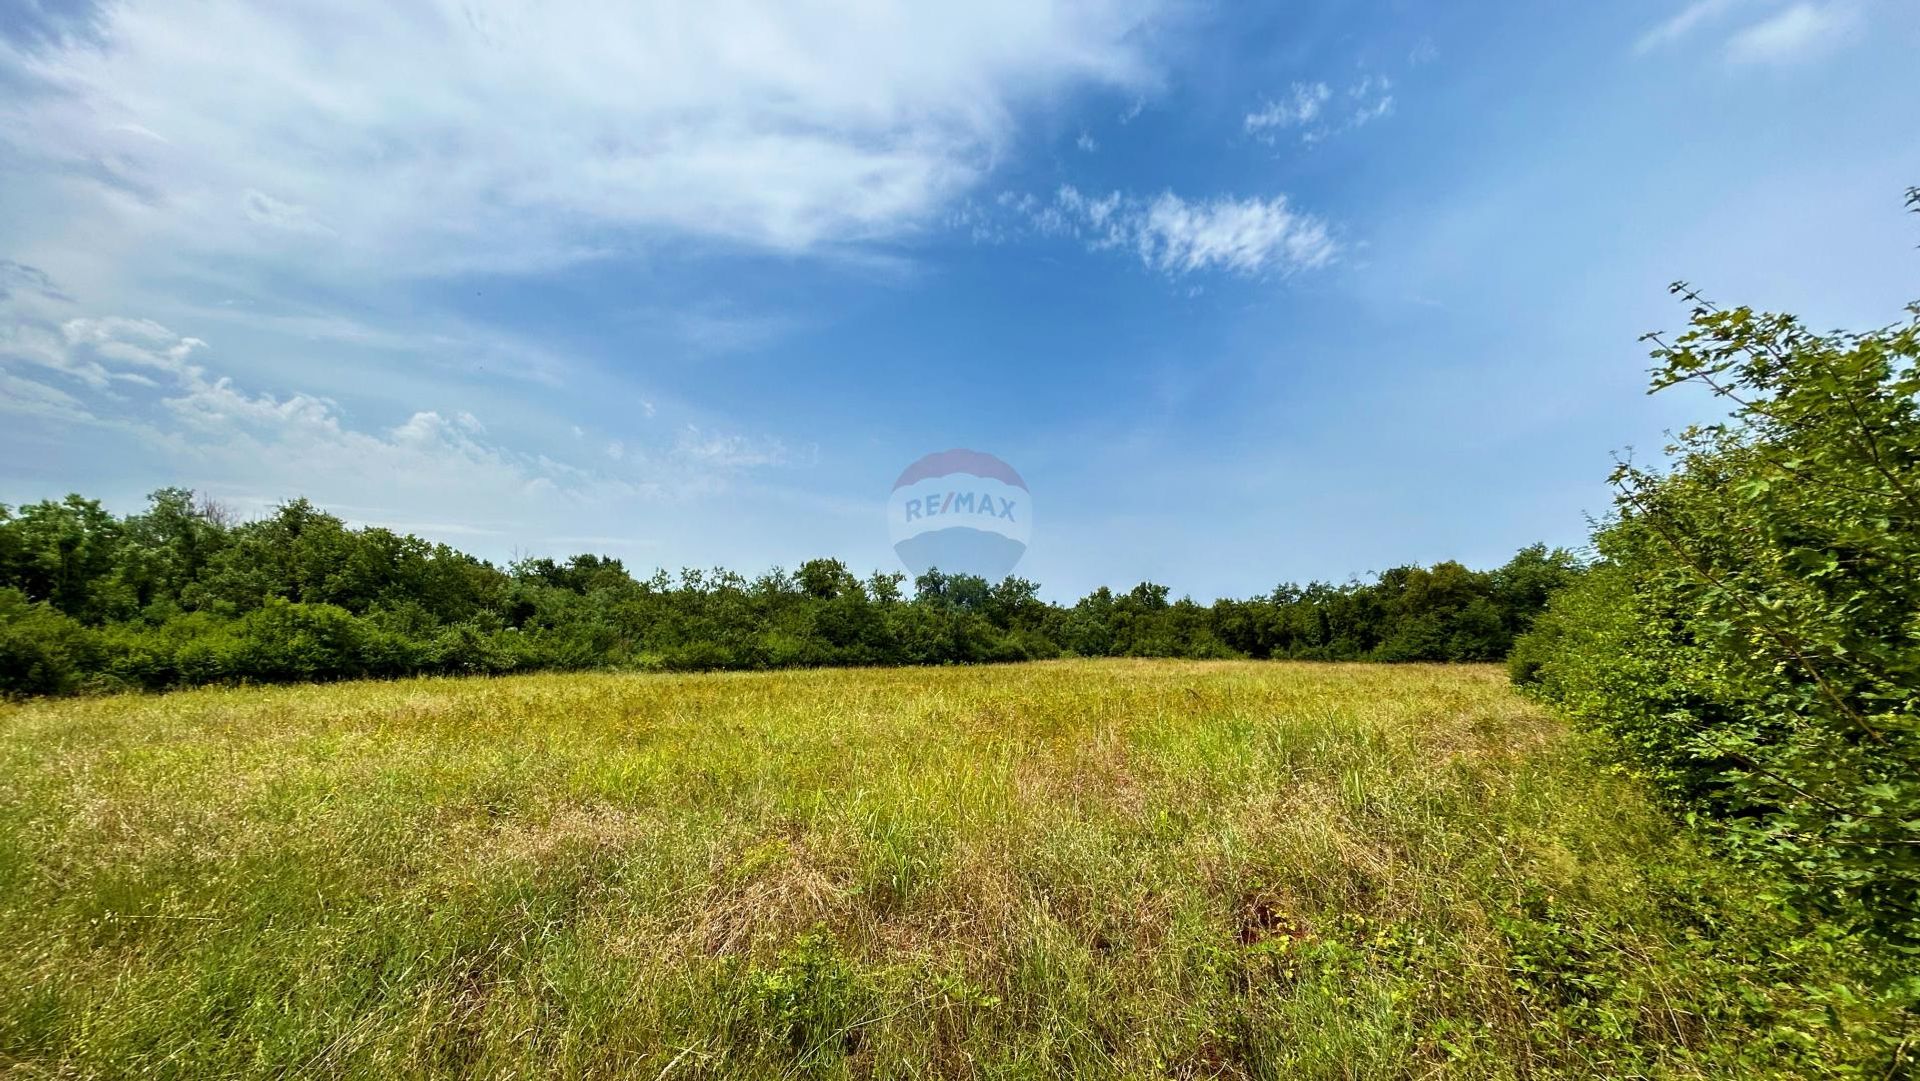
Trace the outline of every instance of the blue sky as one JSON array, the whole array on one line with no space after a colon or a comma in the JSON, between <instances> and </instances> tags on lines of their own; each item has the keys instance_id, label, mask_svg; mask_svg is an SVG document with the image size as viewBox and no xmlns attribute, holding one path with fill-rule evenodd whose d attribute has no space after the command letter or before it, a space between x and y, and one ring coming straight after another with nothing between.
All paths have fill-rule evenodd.
<instances>
[{"instance_id":1,"label":"blue sky","mask_svg":"<svg viewBox=\"0 0 1920 1081\"><path fill-rule=\"evenodd\" d=\"M639 568L724 565L751 572L830 553L864 570L896 568L882 513L893 477L924 452L970 446L1012 461L1034 490L1035 537L1020 570L1055 598L1151 578L1203 599L1447 558L1490 566L1531 540L1576 545L1605 505L1609 454L1633 446L1644 456L1704 403L1644 395L1644 332L1684 321L1663 286L1684 276L1722 300L1789 309L1824 327L1881 325L1920 294L1920 219L1902 212L1902 190L1920 182L1920 5L1907 0L1637 0L1614 4L1210 3L696 4L293 3L13 0L0 21L0 503L81 491L130 510L151 487L184 483L251 513L301 493L357 522L403 527L492 558L599 550Z\"/></svg>"}]
</instances>

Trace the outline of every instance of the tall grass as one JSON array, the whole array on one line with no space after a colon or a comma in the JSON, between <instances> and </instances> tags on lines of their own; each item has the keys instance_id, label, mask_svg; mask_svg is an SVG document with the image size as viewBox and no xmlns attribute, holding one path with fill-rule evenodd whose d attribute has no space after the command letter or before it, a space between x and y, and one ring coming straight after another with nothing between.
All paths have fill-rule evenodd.
<instances>
[{"instance_id":1,"label":"tall grass","mask_svg":"<svg viewBox=\"0 0 1920 1081\"><path fill-rule=\"evenodd\" d=\"M575 675L222 690L0 706L0 1070L19 1076L1162 1077L1886 1076L1899 1044L1898 1014L1848 974L1865 965L1852 943L1796 917L1690 848L1628 779L1589 763L1569 734L1483 667L1076 661L1005 667L700 675Z\"/></svg>"}]
</instances>

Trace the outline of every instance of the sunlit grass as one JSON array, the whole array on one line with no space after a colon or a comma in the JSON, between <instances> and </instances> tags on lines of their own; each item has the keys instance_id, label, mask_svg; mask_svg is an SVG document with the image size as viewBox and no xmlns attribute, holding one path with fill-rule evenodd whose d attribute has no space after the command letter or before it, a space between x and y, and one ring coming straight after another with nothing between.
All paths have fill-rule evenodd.
<instances>
[{"instance_id":1,"label":"sunlit grass","mask_svg":"<svg viewBox=\"0 0 1920 1081\"><path fill-rule=\"evenodd\" d=\"M1560 724L1514 695L1494 668L1177 662L1062 662L1003 667L700 675L570 675L185 692L0 707L0 1070L39 1075L358 1076L1390 1077L1639 1074L1716 1077L1771 1068L1793 1077L1871 1059L1891 1025L1842 975L1849 947L1807 932L1685 844L1627 780L1586 762Z\"/></svg>"}]
</instances>

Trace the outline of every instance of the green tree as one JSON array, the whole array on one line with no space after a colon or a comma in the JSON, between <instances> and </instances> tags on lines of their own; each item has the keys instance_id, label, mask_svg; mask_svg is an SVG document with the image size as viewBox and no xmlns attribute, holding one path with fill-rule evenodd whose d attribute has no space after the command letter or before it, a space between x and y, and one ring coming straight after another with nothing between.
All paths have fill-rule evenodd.
<instances>
[{"instance_id":1,"label":"green tree","mask_svg":"<svg viewBox=\"0 0 1920 1081\"><path fill-rule=\"evenodd\" d=\"M89 624L125 615L133 600L119 587L113 575L123 536L122 523L96 501L73 494L58 502L49 500L21 507L12 515L0 516L0 557L7 559L0 582L20 590L30 601L44 601L63 614Z\"/></svg>"}]
</instances>

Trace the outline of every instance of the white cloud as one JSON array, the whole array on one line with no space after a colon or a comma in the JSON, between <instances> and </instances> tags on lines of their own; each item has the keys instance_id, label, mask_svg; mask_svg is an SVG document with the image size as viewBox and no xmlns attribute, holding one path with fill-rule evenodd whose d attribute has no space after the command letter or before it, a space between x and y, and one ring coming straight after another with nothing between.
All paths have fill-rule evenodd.
<instances>
[{"instance_id":1,"label":"white cloud","mask_svg":"<svg viewBox=\"0 0 1920 1081\"><path fill-rule=\"evenodd\" d=\"M1055 202L1064 212L1084 222L1096 231L1107 230L1115 225L1114 219L1121 206L1122 196L1117 192L1111 192L1107 196L1096 198L1086 196L1070 185L1063 185L1056 193Z\"/></svg>"},{"instance_id":2,"label":"white cloud","mask_svg":"<svg viewBox=\"0 0 1920 1081\"><path fill-rule=\"evenodd\" d=\"M1838 3L1820 4L1798 3L1762 21L1742 29L1731 38L1726 46L1729 60L1741 63L1782 63L1807 59L1831 49L1850 34L1855 24L1854 11Z\"/></svg>"},{"instance_id":3,"label":"white cloud","mask_svg":"<svg viewBox=\"0 0 1920 1081\"><path fill-rule=\"evenodd\" d=\"M67 320L61 327L69 357L79 350L91 353L94 357L167 373L183 374L192 370L187 360L194 350L205 347L205 342L197 338L177 336L165 327L150 320L117 317L83 318ZM120 372L122 377L136 373Z\"/></svg>"},{"instance_id":4,"label":"white cloud","mask_svg":"<svg viewBox=\"0 0 1920 1081\"><path fill-rule=\"evenodd\" d=\"M679 432L674 452L685 461L729 469L790 464L794 460L791 451L776 439L754 439L742 435L704 431L696 426L688 425Z\"/></svg>"},{"instance_id":5,"label":"white cloud","mask_svg":"<svg viewBox=\"0 0 1920 1081\"><path fill-rule=\"evenodd\" d=\"M1077 148L1083 152L1090 153L1095 152L1098 148L1098 143L1089 132L1083 130L1076 141Z\"/></svg>"},{"instance_id":6,"label":"white cloud","mask_svg":"<svg viewBox=\"0 0 1920 1081\"><path fill-rule=\"evenodd\" d=\"M1338 132L1355 128L1391 114L1394 104L1392 80L1383 75L1368 74L1349 86L1338 96L1326 82L1295 83L1287 94L1278 99L1268 99L1260 109L1245 115L1243 126L1247 134L1270 145L1276 142L1280 131L1299 128L1301 142L1312 146Z\"/></svg>"},{"instance_id":7,"label":"white cloud","mask_svg":"<svg viewBox=\"0 0 1920 1081\"><path fill-rule=\"evenodd\" d=\"M181 338L150 320L115 318L70 317L71 301L51 287L0 294L0 363L12 367L31 366L52 371L94 390L104 390L116 381L152 385L156 374L178 375L189 370L188 356L206 343L194 338Z\"/></svg>"},{"instance_id":8,"label":"white cloud","mask_svg":"<svg viewBox=\"0 0 1920 1081\"><path fill-rule=\"evenodd\" d=\"M1816 57L1844 40L1858 25L1859 6L1851 0L1827 0L1823 2L1797 2L1782 8L1776 0L1696 0L1644 34L1634 44L1635 55L1646 55L1678 44L1709 26L1725 22L1743 10L1757 7L1777 9L1763 18L1734 30L1724 43L1727 59L1736 63L1781 63Z\"/></svg>"},{"instance_id":9,"label":"white cloud","mask_svg":"<svg viewBox=\"0 0 1920 1081\"><path fill-rule=\"evenodd\" d=\"M613 438L597 456L581 446L573 462L514 447L490 435L483 419L463 409L417 408L390 426L357 422L337 401L301 391L282 394L247 388L234 376L210 370L216 354L208 344L151 320L72 313L72 301L47 301L21 290L0 300L0 413L63 427L85 426L134 442L152 464L253 509L296 494L378 521L435 519L438 534L507 534L533 523L630 515L635 505L723 489L735 475L792 460L778 441L694 427L645 445Z\"/></svg>"},{"instance_id":10,"label":"white cloud","mask_svg":"<svg viewBox=\"0 0 1920 1081\"><path fill-rule=\"evenodd\" d=\"M648 321L659 324L677 341L696 354L724 354L759 350L800 328L804 322L791 316L739 311L723 305L705 305L668 311L649 309L641 313Z\"/></svg>"},{"instance_id":11,"label":"white cloud","mask_svg":"<svg viewBox=\"0 0 1920 1081\"><path fill-rule=\"evenodd\" d=\"M574 466L488 441L469 419L420 409L389 429L352 425L335 402L298 393L284 397L243 391L228 377L193 379L161 401L166 415L130 427L183 475L257 505L299 493L328 506L357 506L364 517L389 520L396 515L427 515L446 523L438 533L481 532L573 513L600 502L645 500L660 495L660 486L638 477Z\"/></svg>"},{"instance_id":12,"label":"white cloud","mask_svg":"<svg viewBox=\"0 0 1920 1081\"><path fill-rule=\"evenodd\" d=\"M1244 127L1247 134L1269 138L1274 129L1297 127L1312 123L1332 96L1332 89L1324 82L1294 83L1288 94L1279 99L1267 101L1262 108L1245 116Z\"/></svg>"},{"instance_id":13,"label":"white cloud","mask_svg":"<svg viewBox=\"0 0 1920 1081\"><path fill-rule=\"evenodd\" d=\"M1340 251L1325 221L1294 210L1285 196L1188 200L1168 191L1148 200L1112 192L1104 196L1088 196L1070 185L1061 187L1050 201L1026 194L1003 193L998 202L1042 236L1072 235L1094 251L1122 250L1136 255L1145 266L1173 277L1212 270L1251 275L1274 271L1284 274L1326 266Z\"/></svg>"},{"instance_id":14,"label":"white cloud","mask_svg":"<svg viewBox=\"0 0 1920 1081\"><path fill-rule=\"evenodd\" d=\"M0 413L38 417L68 423L87 423L96 420L77 397L57 388L0 368Z\"/></svg>"},{"instance_id":15,"label":"white cloud","mask_svg":"<svg viewBox=\"0 0 1920 1081\"><path fill-rule=\"evenodd\" d=\"M1698 28L1721 18L1738 7L1744 5L1749 0L1695 0L1680 11L1642 35L1636 42L1634 49L1635 54L1645 54L1675 43L1688 36Z\"/></svg>"},{"instance_id":16,"label":"white cloud","mask_svg":"<svg viewBox=\"0 0 1920 1081\"><path fill-rule=\"evenodd\" d=\"M1149 77L1138 31L1154 14L1150 1L792 4L763 0L724 0L708 4L597 2L554 7L529 0L395 4L385 0L263 6L232 0L182 5L130 0L100 9L97 41L76 37L0 46L0 72L10 89L0 109L0 142L21 171L53 186L73 212L107 216L142 242L166 237L192 252L267 254L295 264L321 249L339 270L399 276L468 269L539 269L663 235L700 237L796 253L898 236L928 222L981 178L1014 136L1018 108L1078 84L1136 86Z\"/></svg>"},{"instance_id":17,"label":"white cloud","mask_svg":"<svg viewBox=\"0 0 1920 1081\"><path fill-rule=\"evenodd\" d=\"M1348 97L1353 106L1348 123L1350 127L1357 127L1391 114L1394 105L1393 82L1385 76L1369 75L1348 89Z\"/></svg>"},{"instance_id":18,"label":"white cloud","mask_svg":"<svg viewBox=\"0 0 1920 1081\"><path fill-rule=\"evenodd\" d=\"M21 318L15 321L0 325L0 358L21 365L33 365L52 370L79 380L95 388L105 387L110 382L110 375L104 367L86 357L73 355L68 349L58 327L38 318Z\"/></svg>"},{"instance_id":19,"label":"white cloud","mask_svg":"<svg viewBox=\"0 0 1920 1081\"><path fill-rule=\"evenodd\" d=\"M351 315L327 312L297 298L289 301L270 300L271 311L249 305L214 305L170 304L170 317L208 326L209 330L238 328L307 343L383 352L438 368L481 371L549 386L560 386L574 365L547 346L497 326L478 326L461 319L415 310L379 322L383 313L363 309Z\"/></svg>"},{"instance_id":20,"label":"white cloud","mask_svg":"<svg viewBox=\"0 0 1920 1081\"><path fill-rule=\"evenodd\" d=\"M1247 273L1276 268L1287 271L1320 267L1331 259L1336 248L1321 221L1292 212L1284 196L1238 200L1229 197L1192 204L1166 192L1152 202L1138 228L1135 245L1144 261L1166 272L1181 273L1216 267Z\"/></svg>"}]
</instances>

